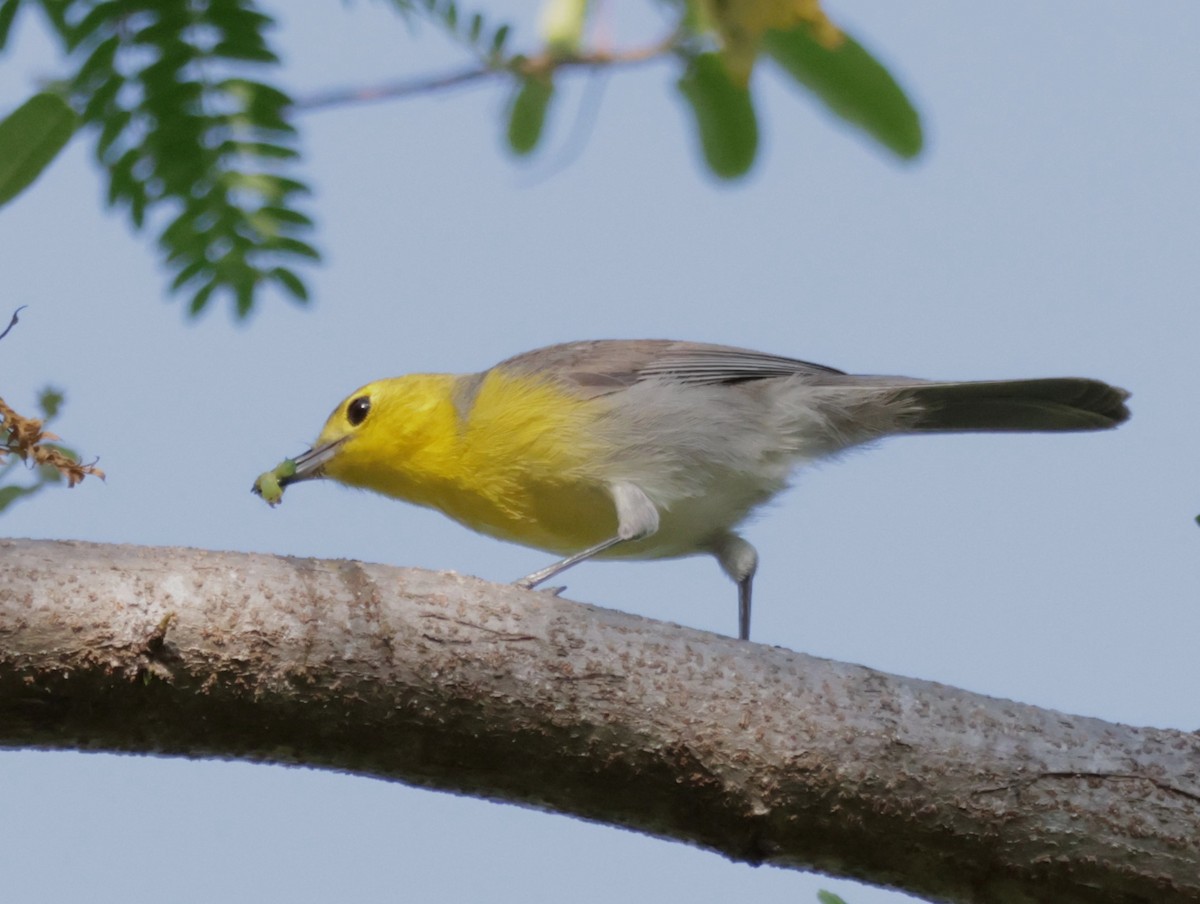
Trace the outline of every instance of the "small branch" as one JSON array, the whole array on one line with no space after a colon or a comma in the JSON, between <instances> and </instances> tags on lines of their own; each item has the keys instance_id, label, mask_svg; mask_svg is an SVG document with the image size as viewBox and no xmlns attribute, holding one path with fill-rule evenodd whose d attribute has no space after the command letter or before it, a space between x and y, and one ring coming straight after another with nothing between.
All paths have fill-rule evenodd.
<instances>
[{"instance_id":1,"label":"small branch","mask_svg":"<svg viewBox=\"0 0 1200 904\"><path fill-rule=\"evenodd\" d=\"M292 108L297 112L313 112L334 107L399 99L438 92L475 83L497 76L522 76L547 75L561 69L579 68L628 67L640 65L665 56L674 50L676 38L672 37L645 47L621 51L595 51L573 56L547 54L531 57L519 56L492 64L485 64L441 74L408 78L367 87L336 89L316 93L297 100Z\"/></svg>"}]
</instances>

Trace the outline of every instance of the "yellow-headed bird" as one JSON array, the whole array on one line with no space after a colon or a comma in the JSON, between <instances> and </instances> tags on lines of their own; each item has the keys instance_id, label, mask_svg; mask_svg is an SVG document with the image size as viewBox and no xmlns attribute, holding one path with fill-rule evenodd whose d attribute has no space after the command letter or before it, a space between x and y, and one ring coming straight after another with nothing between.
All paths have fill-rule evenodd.
<instances>
[{"instance_id":1,"label":"yellow-headed bird","mask_svg":"<svg viewBox=\"0 0 1200 904\"><path fill-rule=\"evenodd\" d=\"M984 431L1062 431L1110 429L1127 419L1126 391L1086 377L976 382L935 382L904 377L851 375L828 367L733 347L667 340L609 340L569 343L530 351L474 375L419 374L381 380L358 389L334 410L311 450L260 477L253 489L274 504L288 483L322 477L437 509L475 530L566 557L517 583L530 588L591 557L656 559L710 553L738 586L740 638L749 637L752 580L758 553L735 529L754 509L782 491L796 466L891 434Z\"/></svg>"}]
</instances>

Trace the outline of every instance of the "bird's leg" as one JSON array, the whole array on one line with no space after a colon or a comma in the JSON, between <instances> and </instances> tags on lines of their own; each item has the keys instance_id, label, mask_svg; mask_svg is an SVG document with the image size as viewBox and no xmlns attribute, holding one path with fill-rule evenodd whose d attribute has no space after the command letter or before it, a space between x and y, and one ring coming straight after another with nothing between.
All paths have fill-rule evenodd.
<instances>
[{"instance_id":1,"label":"bird's leg","mask_svg":"<svg viewBox=\"0 0 1200 904\"><path fill-rule=\"evenodd\" d=\"M515 582L517 586L527 589L532 589L569 568L598 554L625 540L621 536L616 536L586 549L527 576Z\"/></svg>"},{"instance_id":2,"label":"bird's leg","mask_svg":"<svg viewBox=\"0 0 1200 904\"><path fill-rule=\"evenodd\" d=\"M752 587L752 581L758 565L758 557L755 548L741 537L730 532L717 536L710 547L724 572L737 583L738 591L739 640L749 640Z\"/></svg>"},{"instance_id":3,"label":"bird's leg","mask_svg":"<svg viewBox=\"0 0 1200 904\"><path fill-rule=\"evenodd\" d=\"M615 483L610 488L617 514L618 524L617 535L529 575L515 582L520 587L531 589L571 567L604 552L620 543L643 538L657 531L659 524L659 515L656 507L640 488L630 483Z\"/></svg>"},{"instance_id":4,"label":"bird's leg","mask_svg":"<svg viewBox=\"0 0 1200 904\"><path fill-rule=\"evenodd\" d=\"M739 609L739 640L749 640L751 609L752 574L745 577L737 582Z\"/></svg>"}]
</instances>

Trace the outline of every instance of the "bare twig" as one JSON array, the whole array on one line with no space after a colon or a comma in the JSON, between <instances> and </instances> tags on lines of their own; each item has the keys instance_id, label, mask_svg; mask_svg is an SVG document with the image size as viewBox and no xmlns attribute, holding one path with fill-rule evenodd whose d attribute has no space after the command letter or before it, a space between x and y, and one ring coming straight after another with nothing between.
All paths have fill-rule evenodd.
<instances>
[{"instance_id":1,"label":"bare twig","mask_svg":"<svg viewBox=\"0 0 1200 904\"><path fill-rule=\"evenodd\" d=\"M517 56L510 59L440 74L407 78L374 86L327 90L298 99L293 106L297 112L310 112L346 105L399 99L438 92L479 82L496 76L511 75L522 76L545 75L561 69L580 68L629 67L643 64L660 58L671 52L677 43L673 33L670 38L643 47L620 51L594 51L571 56L546 54L530 57Z\"/></svg>"},{"instance_id":2,"label":"bare twig","mask_svg":"<svg viewBox=\"0 0 1200 904\"><path fill-rule=\"evenodd\" d=\"M28 306L22 305L15 310L8 325L3 332L0 332L0 340L6 337L11 330L19 321L18 314Z\"/></svg>"}]
</instances>

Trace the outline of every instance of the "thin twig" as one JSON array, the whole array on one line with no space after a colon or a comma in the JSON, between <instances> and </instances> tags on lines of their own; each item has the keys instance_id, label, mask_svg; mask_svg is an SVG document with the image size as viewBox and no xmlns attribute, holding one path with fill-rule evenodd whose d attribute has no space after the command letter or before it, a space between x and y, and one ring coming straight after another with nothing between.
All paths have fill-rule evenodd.
<instances>
[{"instance_id":1,"label":"thin twig","mask_svg":"<svg viewBox=\"0 0 1200 904\"><path fill-rule=\"evenodd\" d=\"M509 60L431 76L419 76L368 87L333 89L298 99L292 108L298 112L310 112L338 106L398 99L450 89L505 74L527 76L548 74L562 68L590 68L635 66L655 60L672 51L677 40L673 33L668 39L647 46L624 51L595 51L572 56L545 54L534 57L514 57Z\"/></svg>"},{"instance_id":2,"label":"thin twig","mask_svg":"<svg viewBox=\"0 0 1200 904\"><path fill-rule=\"evenodd\" d=\"M422 94L433 93L484 79L502 71L485 67L477 67L457 72L433 76L417 77L370 87L332 89L297 100L292 108L298 112L310 112L340 106L397 99Z\"/></svg>"},{"instance_id":3,"label":"thin twig","mask_svg":"<svg viewBox=\"0 0 1200 904\"><path fill-rule=\"evenodd\" d=\"M18 322L19 319L18 314L28 306L22 305L15 310L8 325L3 332L0 332L0 341L4 338Z\"/></svg>"}]
</instances>

